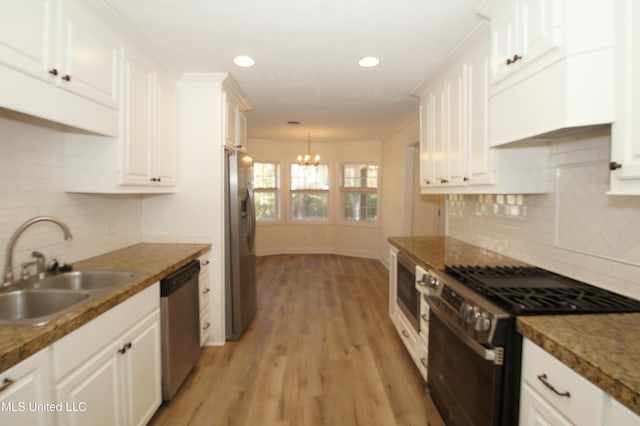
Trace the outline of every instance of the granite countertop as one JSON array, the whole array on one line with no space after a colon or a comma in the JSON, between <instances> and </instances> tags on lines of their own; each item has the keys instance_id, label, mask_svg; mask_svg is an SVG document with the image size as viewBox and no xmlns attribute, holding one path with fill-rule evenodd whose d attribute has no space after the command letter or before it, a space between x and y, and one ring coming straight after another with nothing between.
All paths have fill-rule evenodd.
<instances>
[{"instance_id":1,"label":"granite countertop","mask_svg":"<svg viewBox=\"0 0 640 426\"><path fill-rule=\"evenodd\" d=\"M640 313L633 314L613 314L534 316L518 317L517 322L518 331L578 373L605 391L635 413L640 415ZM449 237L390 237L388 242L419 264L431 269L442 270L445 264L468 265L525 265L525 263Z\"/></svg>"},{"instance_id":2,"label":"granite countertop","mask_svg":"<svg viewBox=\"0 0 640 426\"><path fill-rule=\"evenodd\" d=\"M108 310L197 258L211 249L210 244L152 244L142 243L73 263L74 270L93 269L126 269L143 270L147 272L130 283L110 291L42 326L24 326L0 325L0 373L47 346Z\"/></svg>"},{"instance_id":3,"label":"granite countertop","mask_svg":"<svg viewBox=\"0 0 640 426\"><path fill-rule=\"evenodd\" d=\"M417 263L430 269L441 270L445 265L492 266L507 266L524 265L524 263L508 257L449 237L437 236L429 236L425 237L390 237L387 241Z\"/></svg>"},{"instance_id":4,"label":"granite countertop","mask_svg":"<svg viewBox=\"0 0 640 426\"><path fill-rule=\"evenodd\" d=\"M635 413L640 415L640 313L624 314L575 315L559 316L535 316L517 317L517 327L519 332L581 375L609 394Z\"/></svg>"}]
</instances>

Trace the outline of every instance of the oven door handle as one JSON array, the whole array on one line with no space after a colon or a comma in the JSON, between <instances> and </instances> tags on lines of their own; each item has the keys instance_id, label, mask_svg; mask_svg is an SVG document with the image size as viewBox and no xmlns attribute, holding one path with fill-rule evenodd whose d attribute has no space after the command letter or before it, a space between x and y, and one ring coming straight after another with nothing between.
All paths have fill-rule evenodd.
<instances>
[{"instance_id":1,"label":"oven door handle","mask_svg":"<svg viewBox=\"0 0 640 426\"><path fill-rule=\"evenodd\" d=\"M438 305L431 300L434 296L428 293L426 300L430 308L430 313L436 314L443 324L449 328L451 332L467 346L484 359L484 360L491 361L495 364L500 365L502 364L502 356L496 356L496 352L502 348L488 349L467 335L467 333L457 324L448 317Z\"/></svg>"}]
</instances>

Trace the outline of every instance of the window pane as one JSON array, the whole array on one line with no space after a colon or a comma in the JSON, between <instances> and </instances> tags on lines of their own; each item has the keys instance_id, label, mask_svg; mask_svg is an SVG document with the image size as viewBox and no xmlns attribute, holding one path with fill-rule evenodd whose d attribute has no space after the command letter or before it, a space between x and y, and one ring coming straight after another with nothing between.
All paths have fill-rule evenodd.
<instances>
[{"instance_id":1,"label":"window pane","mask_svg":"<svg viewBox=\"0 0 640 426\"><path fill-rule=\"evenodd\" d=\"M378 184L378 169L377 165L365 164L350 164L342 166L343 179L343 187L348 188L377 188Z\"/></svg>"},{"instance_id":2,"label":"window pane","mask_svg":"<svg viewBox=\"0 0 640 426\"><path fill-rule=\"evenodd\" d=\"M261 188L278 188L278 165L275 163L265 163L256 162L254 165L254 188L260 189Z\"/></svg>"},{"instance_id":3,"label":"window pane","mask_svg":"<svg viewBox=\"0 0 640 426\"><path fill-rule=\"evenodd\" d=\"M328 193L293 193L291 196L292 216L294 219L307 220L326 220L328 217Z\"/></svg>"},{"instance_id":4,"label":"window pane","mask_svg":"<svg viewBox=\"0 0 640 426\"><path fill-rule=\"evenodd\" d=\"M360 221L370 221L374 222L377 221L377 194L351 192L344 194L344 202L343 204L345 209L344 216L345 220Z\"/></svg>"},{"instance_id":5,"label":"window pane","mask_svg":"<svg viewBox=\"0 0 640 426\"><path fill-rule=\"evenodd\" d=\"M279 216L277 198L277 192L261 192L254 192L254 196L256 215L256 219L259 221L271 221L278 220Z\"/></svg>"},{"instance_id":6,"label":"window pane","mask_svg":"<svg viewBox=\"0 0 640 426\"><path fill-rule=\"evenodd\" d=\"M325 164L321 164L317 166L303 166L296 164L291 164L291 190L302 190L306 189L327 190L329 189L329 167Z\"/></svg>"}]
</instances>

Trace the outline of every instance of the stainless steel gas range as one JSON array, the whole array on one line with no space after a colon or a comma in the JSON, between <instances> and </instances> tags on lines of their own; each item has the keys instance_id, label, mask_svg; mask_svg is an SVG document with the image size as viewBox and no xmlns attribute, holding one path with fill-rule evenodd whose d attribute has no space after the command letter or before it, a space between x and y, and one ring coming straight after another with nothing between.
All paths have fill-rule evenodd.
<instances>
[{"instance_id":1,"label":"stainless steel gas range","mask_svg":"<svg viewBox=\"0 0 640 426\"><path fill-rule=\"evenodd\" d=\"M640 302L536 267L455 266L449 265L442 271L430 271L415 279L430 289L425 295L429 308L429 339L428 370L430 394L447 425L518 425L519 392L522 338L516 331L516 317L522 315L549 315L623 312L640 312Z\"/></svg>"}]
</instances>

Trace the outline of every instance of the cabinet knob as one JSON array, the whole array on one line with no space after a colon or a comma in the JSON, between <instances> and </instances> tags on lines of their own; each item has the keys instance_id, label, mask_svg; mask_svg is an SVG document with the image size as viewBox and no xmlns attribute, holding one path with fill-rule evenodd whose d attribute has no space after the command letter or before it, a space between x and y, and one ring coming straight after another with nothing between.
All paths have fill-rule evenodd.
<instances>
[{"instance_id":1,"label":"cabinet knob","mask_svg":"<svg viewBox=\"0 0 640 426\"><path fill-rule=\"evenodd\" d=\"M210 292L210 289L209 288L205 288L202 292L202 294L206 294Z\"/></svg>"},{"instance_id":2,"label":"cabinet knob","mask_svg":"<svg viewBox=\"0 0 640 426\"><path fill-rule=\"evenodd\" d=\"M154 182L161 182L161 178L157 177L153 177L149 179L151 180L149 181Z\"/></svg>"},{"instance_id":3,"label":"cabinet knob","mask_svg":"<svg viewBox=\"0 0 640 426\"><path fill-rule=\"evenodd\" d=\"M0 392L4 391L6 389L15 383L15 381L9 378L4 378L4 379L0 385Z\"/></svg>"},{"instance_id":4,"label":"cabinet knob","mask_svg":"<svg viewBox=\"0 0 640 426\"><path fill-rule=\"evenodd\" d=\"M610 162L609 165L609 169L612 171L616 170L621 168L623 166L619 163L615 162Z\"/></svg>"},{"instance_id":5,"label":"cabinet knob","mask_svg":"<svg viewBox=\"0 0 640 426\"><path fill-rule=\"evenodd\" d=\"M58 75L58 70L54 68L53 68L48 71L51 75L56 76Z\"/></svg>"},{"instance_id":6,"label":"cabinet knob","mask_svg":"<svg viewBox=\"0 0 640 426\"><path fill-rule=\"evenodd\" d=\"M128 349L131 349L132 345L132 343L131 342L127 342L122 348L118 349L118 353L123 354L125 354Z\"/></svg>"},{"instance_id":7,"label":"cabinet knob","mask_svg":"<svg viewBox=\"0 0 640 426\"><path fill-rule=\"evenodd\" d=\"M509 58L506 60L506 64L509 65L513 64L519 60L523 58L522 57L516 54L514 54L513 58Z\"/></svg>"},{"instance_id":8,"label":"cabinet knob","mask_svg":"<svg viewBox=\"0 0 640 426\"><path fill-rule=\"evenodd\" d=\"M449 183L448 182L448 180L446 179L442 179L439 181L443 184Z\"/></svg>"},{"instance_id":9,"label":"cabinet knob","mask_svg":"<svg viewBox=\"0 0 640 426\"><path fill-rule=\"evenodd\" d=\"M464 177L463 180L465 182L469 181L471 179L468 177Z\"/></svg>"},{"instance_id":10,"label":"cabinet knob","mask_svg":"<svg viewBox=\"0 0 640 426\"><path fill-rule=\"evenodd\" d=\"M61 76L62 80L66 80L65 81L69 82L71 79L70 75L66 75L62 77Z\"/></svg>"},{"instance_id":11,"label":"cabinet knob","mask_svg":"<svg viewBox=\"0 0 640 426\"><path fill-rule=\"evenodd\" d=\"M208 328L210 327L210 323L208 322L206 323L205 324L202 328L203 328L203 330L209 329Z\"/></svg>"}]
</instances>

